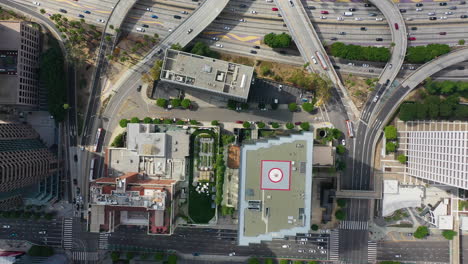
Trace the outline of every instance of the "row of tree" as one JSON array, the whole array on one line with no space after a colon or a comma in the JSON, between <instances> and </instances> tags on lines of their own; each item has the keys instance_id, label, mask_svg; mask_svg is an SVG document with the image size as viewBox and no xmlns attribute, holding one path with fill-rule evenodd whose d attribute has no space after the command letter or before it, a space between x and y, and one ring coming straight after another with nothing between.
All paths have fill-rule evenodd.
<instances>
[{"instance_id":1,"label":"row of tree","mask_svg":"<svg viewBox=\"0 0 468 264\"><path fill-rule=\"evenodd\" d=\"M390 58L391 54L389 49L385 47L363 46L356 45L350 44L348 45L341 42L334 42L330 47L330 51L332 56L345 59L352 60L374 61L377 62L387 62Z\"/></svg>"},{"instance_id":2,"label":"row of tree","mask_svg":"<svg viewBox=\"0 0 468 264\"><path fill-rule=\"evenodd\" d=\"M459 81L457 82L448 80L442 81L433 81L429 78L428 77L424 86L429 94L436 95L451 95L457 93L461 95L463 97L468 98L468 82Z\"/></svg>"},{"instance_id":3,"label":"row of tree","mask_svg":"<svg viewBox=\"0 0 468 264\"><path fill-rule=\"evenodd\" d=\"M284 32L280 34L270 33L265 35L263 41L265 44L272 48L289 48L292 42L292 37Z\"/></svg>"},{"instance_id":4,"label":"row of tree","mask_svg":"<svg viewBox=\"0 0 468 264\"><path fill-rule=\"evenodd\" d=\"M429 44L425 46L412 46L408 47L406 55L406 61L409 63L425 63L439 56L447 53L450 52L450 48L448 45L444 44Z\"/></svg>"},{"instance_id":5,"label":"row of tree","mask_svg":"<svg viewBox=\"0 0 468 264\"><path fill-rule=\"evenodd\" d=\"M459 98L457 95L453 95L449 96L445 99L441 99L440 96L432 95L425 98L422 103L408 102L403 103L400 107L399 118L404 121L416 120L433 119L437 119L442 118L446 119L451 118L460 119L464 119L468 118L468 105L459 104Z\"/></svg>"}]
</instances>

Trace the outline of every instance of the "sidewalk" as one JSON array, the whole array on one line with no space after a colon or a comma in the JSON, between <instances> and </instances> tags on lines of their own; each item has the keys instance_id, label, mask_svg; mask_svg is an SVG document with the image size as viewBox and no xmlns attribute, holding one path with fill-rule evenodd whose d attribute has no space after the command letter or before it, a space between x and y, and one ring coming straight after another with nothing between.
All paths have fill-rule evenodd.
<instances>
[{"instance_id":1,"label":"sidewalk","mask_svg":"<svg viewBox=\"0 0 468 264\"><path fill-rule=\"evenodd\" d=\"M370 239L373 241L389 240L392 241L446 241L446 239L441 235L443 231L436 228L430 228L429 231L430 235L426 239L420 240L421 239L416 239L413 235L409 236L408 233L414 233L418 227L410 227L406 228L398 227L381 227L376 224L372 222L373 223L369 223Z\"/></svg>"}]
</instances>

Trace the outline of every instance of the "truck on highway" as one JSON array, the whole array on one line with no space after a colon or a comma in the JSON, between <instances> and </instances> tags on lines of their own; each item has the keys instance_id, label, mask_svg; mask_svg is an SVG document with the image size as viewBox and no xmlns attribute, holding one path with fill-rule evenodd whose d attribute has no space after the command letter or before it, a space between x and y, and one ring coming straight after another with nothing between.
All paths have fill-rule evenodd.
<instances>
[{"instance_id":1,"label":"truck on highway","mask_svg":"<svg viewBox=\"0 0 468 264\"><path fill-rule=\"evenodd\" d=\"M343 15L346 16L353 16L353 12L344 12Z\"/></svg>"},{"instance_id":2,"label":"truck on highway","mask_svg":"<svg viewBox=\"0 0 468 264\"><path fill-rule=\"evenodd\" d=\"M319 62L324 70L327 70L328 68L326 63L322 55L319 51L316 51L315 53Z\"/></svg>"}]
</instances>

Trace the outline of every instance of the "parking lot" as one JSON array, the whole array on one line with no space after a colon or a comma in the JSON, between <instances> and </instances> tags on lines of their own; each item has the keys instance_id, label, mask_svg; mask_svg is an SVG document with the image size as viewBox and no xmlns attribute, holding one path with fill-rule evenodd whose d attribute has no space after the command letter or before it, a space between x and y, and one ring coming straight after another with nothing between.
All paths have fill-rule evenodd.
<instances>
[{"instance_id":1,"label":"parking lot","mask_svg":"<svg viewBox=\"0 0 468 264\"><path fill-rule=\"evenodd\" d=\"M299 103L301 100L301 94L305 99L308 96L312 96L312 93L304 93L304 90L291 86L264 79L255 79L255 80L250 89L249 98L249 103L262 103L269 104L273 103L276 98L279 104Z\"/></svg>"}]
</instances>

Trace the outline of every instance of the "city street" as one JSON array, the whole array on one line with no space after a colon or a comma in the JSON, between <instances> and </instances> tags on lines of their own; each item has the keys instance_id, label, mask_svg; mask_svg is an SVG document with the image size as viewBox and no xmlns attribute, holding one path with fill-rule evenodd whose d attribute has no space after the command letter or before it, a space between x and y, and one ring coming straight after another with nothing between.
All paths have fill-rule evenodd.
<instances>
[{"instance_id":1,"label":"city street","mask_svg":"<svg viewBox=\"0 0 468 264\"><path fill-rule=\"evenodd\" d=\"M449 245L449 241L426 241L421 241L410 242L394 241L377 242L377 258L379 261L388 260L411 262L422 261L436 263L450 263Z\"/></svg>"}]
</instances>

